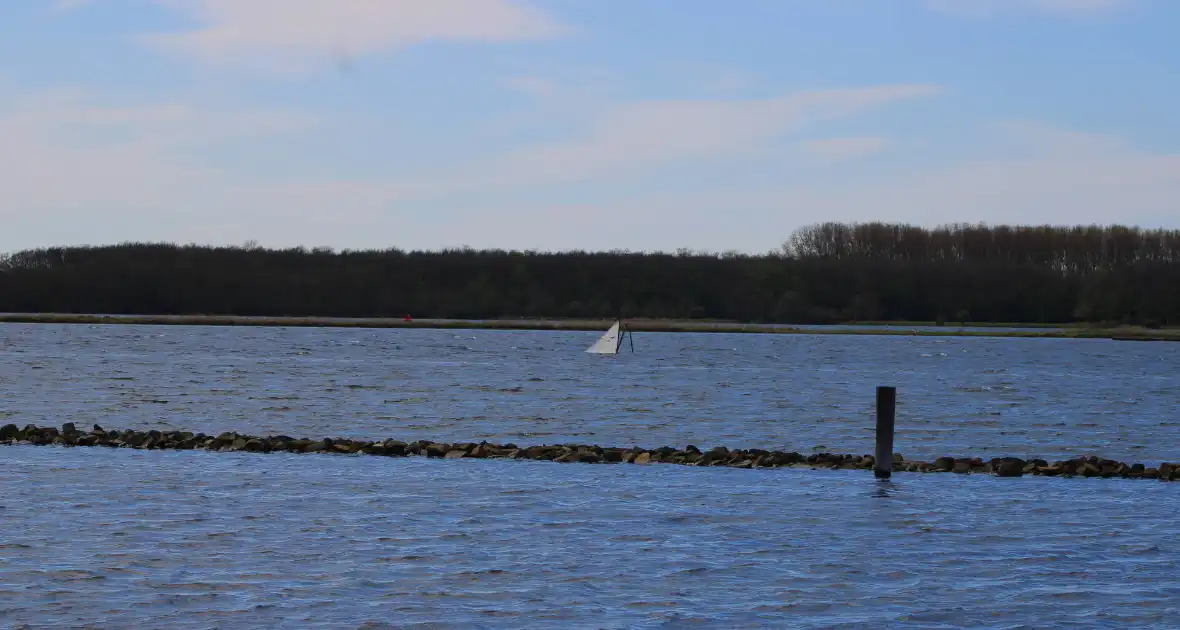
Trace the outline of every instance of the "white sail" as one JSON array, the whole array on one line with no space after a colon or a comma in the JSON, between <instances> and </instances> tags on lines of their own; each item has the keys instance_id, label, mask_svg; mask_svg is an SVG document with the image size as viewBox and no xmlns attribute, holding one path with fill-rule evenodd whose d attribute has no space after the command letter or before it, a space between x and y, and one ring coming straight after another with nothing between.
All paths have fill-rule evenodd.
<instances>
[{"instance_id":1,"label":"white sail","mask_svg":"<svg viewBox=\"0 0 1180 630\"><path fill-rule=\"evenodd\" d=\"M589 353L608 354L617 354L621 342L620 333L620 322L616 321L606 332L606 333L585 351Z\"/></svg>"}]
</instances>

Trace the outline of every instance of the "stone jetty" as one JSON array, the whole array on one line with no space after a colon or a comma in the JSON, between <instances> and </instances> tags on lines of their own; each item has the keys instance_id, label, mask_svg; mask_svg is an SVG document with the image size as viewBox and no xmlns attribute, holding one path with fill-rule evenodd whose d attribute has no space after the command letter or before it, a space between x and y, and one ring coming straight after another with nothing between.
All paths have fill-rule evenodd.
<instances>
[{"instance_id":1,"label":"stone jetty","mask_svg":"<svg viewBox=\"0 0 1180 630\"><path fill-rule=\"evenodd\" d=\"M448 459L470 458L543 460L564 463L674 464L692 466L719 466L735 468L785 468L873 470L875 461L872 455L821 453L808 454L754 449L729 449L723 446L705 450L689 445L683 448L617 448L575 444L520 446L511 443L404 441L393 440L371 441L336 438L306 439L282 435L258 436L227 432L215 436L183 431L108 430L96 425L89 431L78 430L72 422L58 428L8 424L0 428L0 444L58 445L64 447L98 447L161 450L198 450L228 452L364 455L394 457L419 456ZM1002 477L1045 476L1180 480L1180 463L1162 463L1157 466L1127 463L1090 456L1051 463L1045 460L1007 457L989 459L941 457L931 462L905 460L901 454L894 454L894 472L988 474Z\"/></svg>"}]
</instances>

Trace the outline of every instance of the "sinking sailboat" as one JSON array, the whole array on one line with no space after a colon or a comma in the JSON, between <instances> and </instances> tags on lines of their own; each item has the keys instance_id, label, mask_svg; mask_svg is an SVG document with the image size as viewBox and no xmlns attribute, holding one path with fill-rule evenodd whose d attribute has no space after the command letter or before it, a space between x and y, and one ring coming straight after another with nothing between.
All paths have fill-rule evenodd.
<instances>
[{"instance_id":1,"label":"sinking sailboat","mask_svg":"<svg viewBox=\"0 0 1180 630\"><path fill-rule=\"evenodd\" d=\"M606 332L592 345L586 351L587 353L604 354L617 354L620 350L624 336L631 340L631 349L634 353L633 339L631 339L630 331L626 329L621 320L616 320Z\"/></svg>"}]
</instances>

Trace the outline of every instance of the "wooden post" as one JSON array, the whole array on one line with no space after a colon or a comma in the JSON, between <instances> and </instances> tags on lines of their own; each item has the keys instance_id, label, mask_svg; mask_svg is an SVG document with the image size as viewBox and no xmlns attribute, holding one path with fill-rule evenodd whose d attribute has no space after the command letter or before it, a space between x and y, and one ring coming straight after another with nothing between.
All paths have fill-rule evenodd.
<instances>
[{"instance_id":1,"label":"wooden post","mask_svg":"<svg viewBox=\"0 0 1180 630\"><path fill-rule=\"evenodd\" d=\"M889 386L878 386L876 396L876 428L875 477L879 479L889 479L892 473L895 417L896 388Z\"/></svg>"}]
</instances>

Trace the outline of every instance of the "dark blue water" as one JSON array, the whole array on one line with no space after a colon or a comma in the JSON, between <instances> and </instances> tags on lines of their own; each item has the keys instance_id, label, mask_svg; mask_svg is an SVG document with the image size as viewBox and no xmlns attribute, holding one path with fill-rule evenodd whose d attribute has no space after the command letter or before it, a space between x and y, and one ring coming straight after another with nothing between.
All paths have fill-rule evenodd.
<instances>
[{"instance_id":1,"label":"dark blue water","mask_svg":"<svg viewBox=\"0 0 1180 630\"><path fill-rule=\"evenodd\" d=\"M543 462L173 452L0 446L0 628L384 628L659 628L663 627L1168 628L1180 626L1180 544L1172 532L1180 486L1152 481L900 474L887 485L862 472L572 465ZM1176 460L1178 355L1171 344L1098 341L650 334L637 336L636 354L600 358L582 353L593 333L0 325L0 412L3 422L236 430L292 434L655 445L684 443L870 451L872 386L885 382L900 386L900 449L907 454L1076 454L1089 451L1143 461Z\"/></svg>"}]
</instances>

